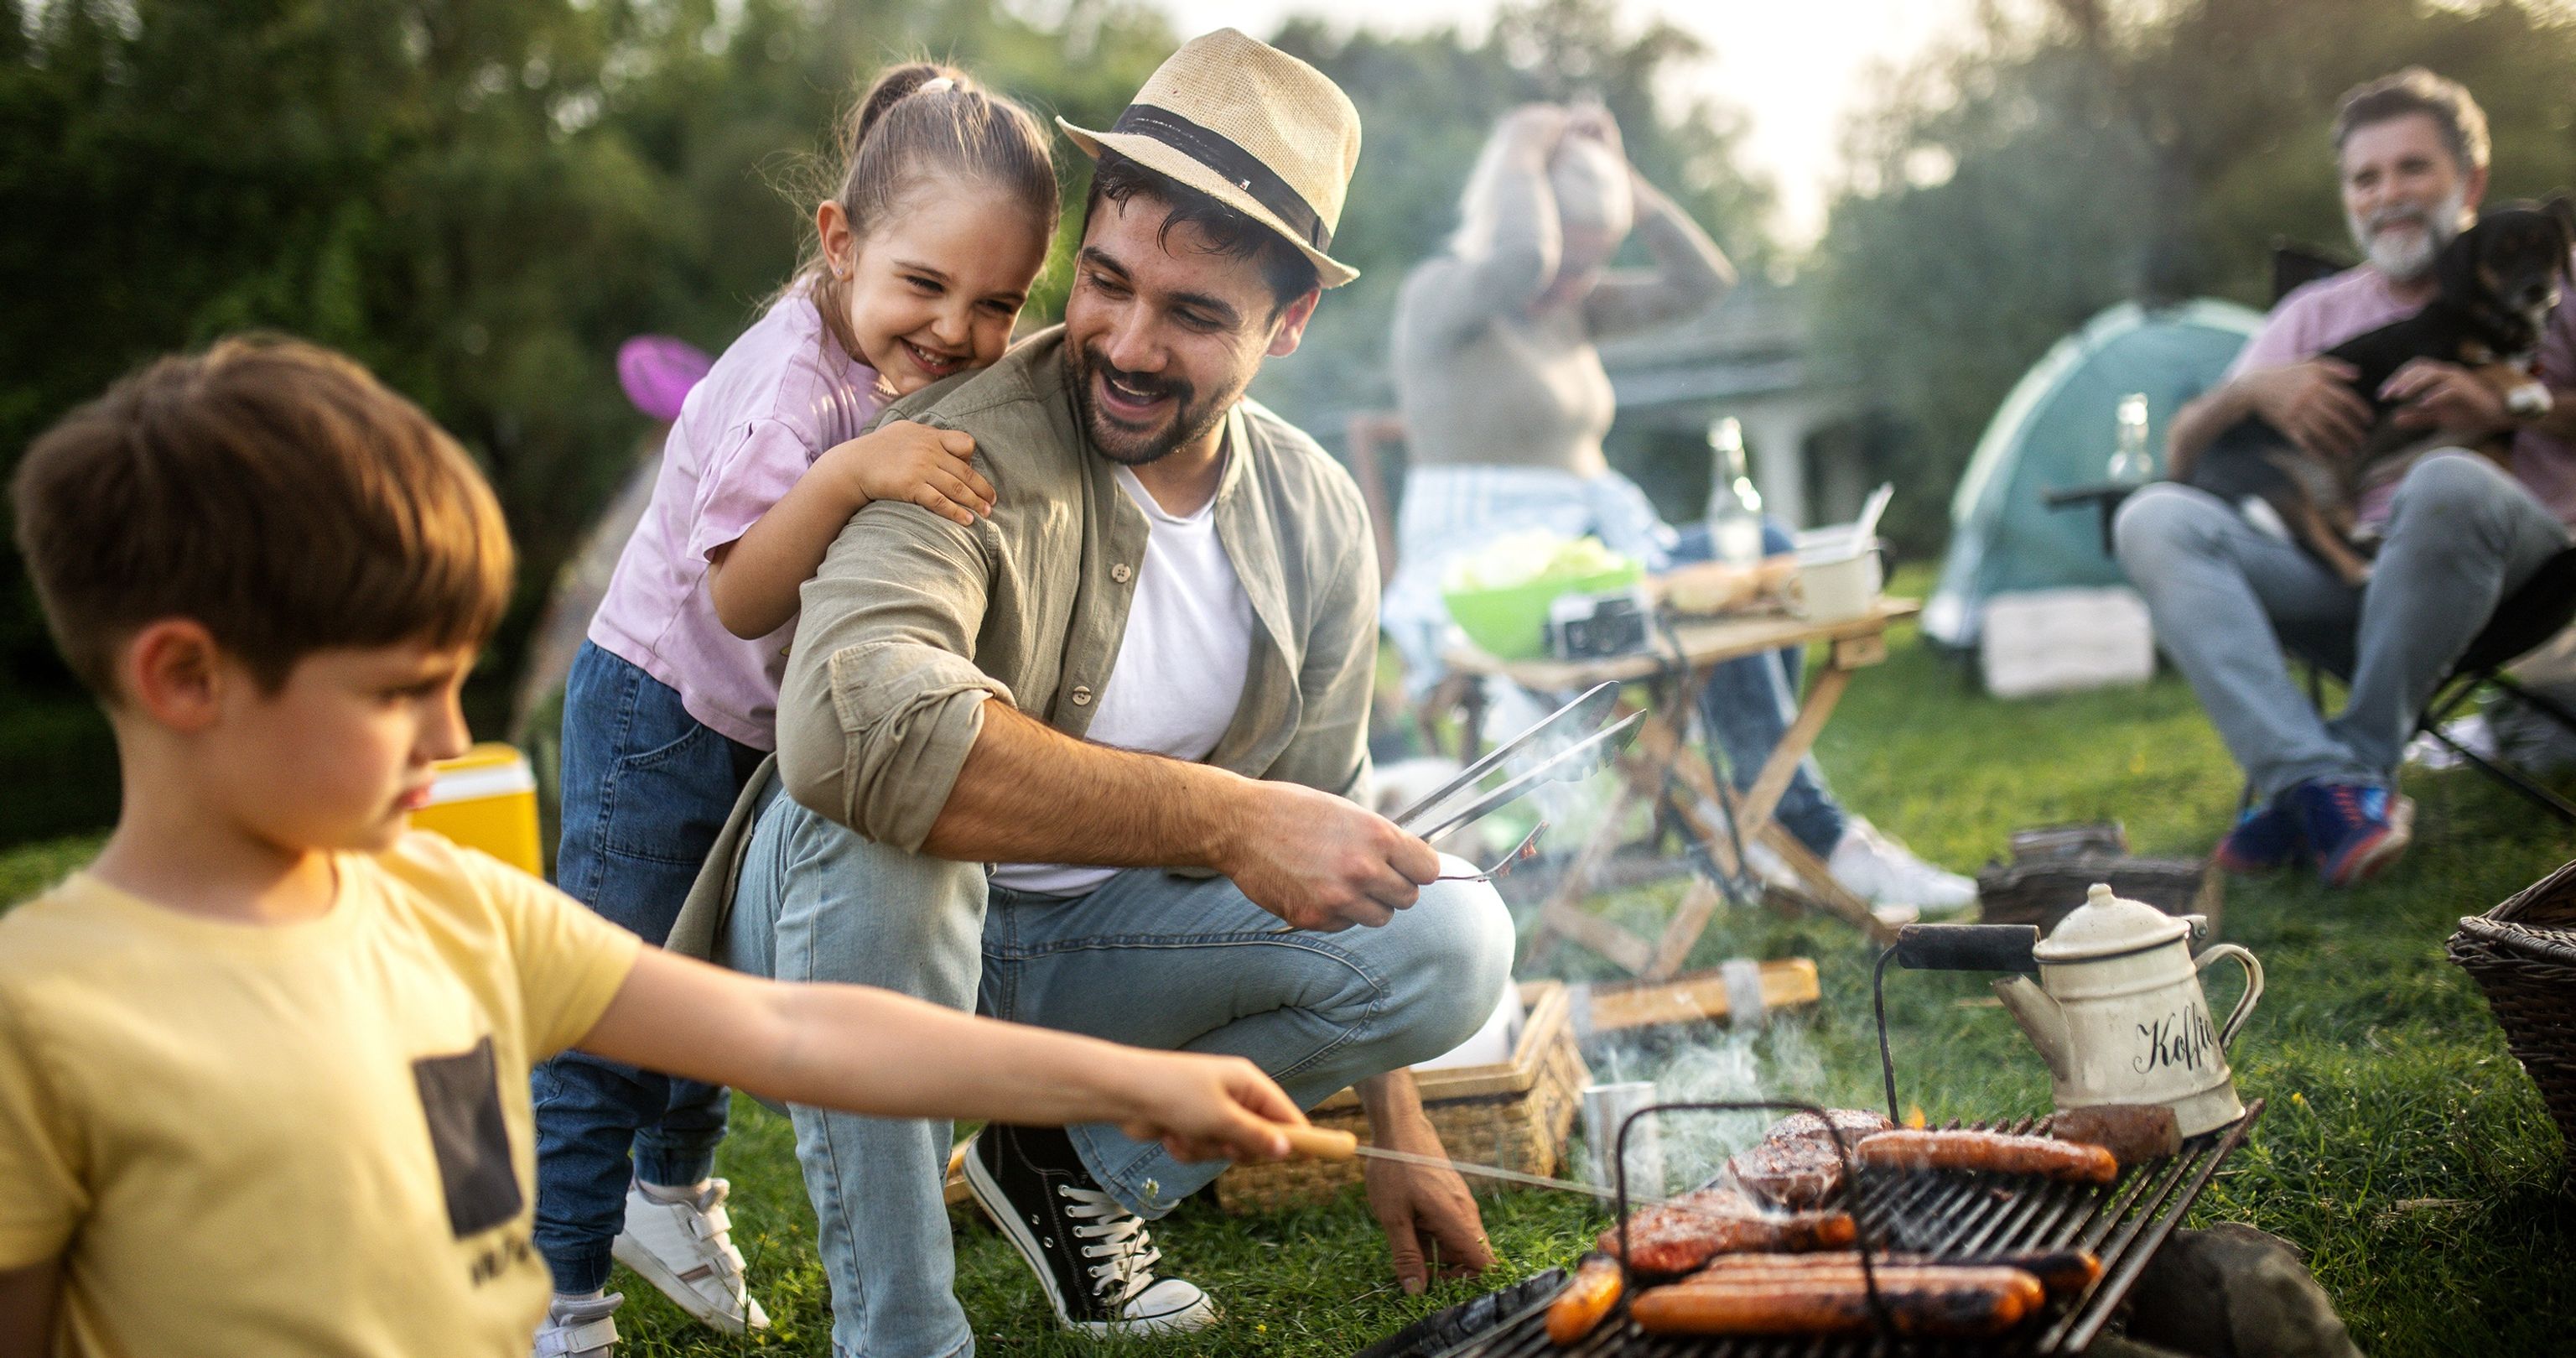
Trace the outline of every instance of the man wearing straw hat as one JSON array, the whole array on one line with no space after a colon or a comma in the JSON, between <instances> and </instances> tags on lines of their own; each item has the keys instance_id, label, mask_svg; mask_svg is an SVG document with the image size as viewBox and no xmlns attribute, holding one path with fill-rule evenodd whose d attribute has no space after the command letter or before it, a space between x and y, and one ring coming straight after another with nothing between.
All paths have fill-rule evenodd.
<instances>
[{"instance_id":1,"label":"man wearing straw hat","mask_svg":"<svg viewBox=\"0 0 2576 1358\"><path fill-rule=\"evenodd\" d=\"M885 414L970 433L998 502L971 528L889 501L855 515L806 591L780 700L776 777L755 776L671 940L768 975L877 984L958 1007L1137 1043L1245 1055L1309 1106L1356 1084L1380 1146L1441 1155L1405 1068L1463 1042L1493 1013L1508 971L1512 926L1489 885L1362 806L1378 579L1361 497L1314 441L1242 395L1264 359L1293 353L1322 291L1357 276L1328 253L1361 141L1356 110L1320 72L1225 29L1182 46L1107 131L1064 129L1097 162L1064 326L1031 338L989 369L928 388ZM1212 1301L1183 1279L1159 1276L1147 1225L1218 1172L1099 1125L1062 1131L986 1126L964 1155L968 1185L1035 1269L1061 1322L1095 1334L1181 1333L1215 1320ZM858 1118L792 1110L833 1294L835 1351L886 1358L938 1358L970 1351L939 1188L950 1124ZM1472 1200L1455 1174L1371 1163L1368 1188L1405 1286L1490 1263Z\"/></svg>"}]
</instances>

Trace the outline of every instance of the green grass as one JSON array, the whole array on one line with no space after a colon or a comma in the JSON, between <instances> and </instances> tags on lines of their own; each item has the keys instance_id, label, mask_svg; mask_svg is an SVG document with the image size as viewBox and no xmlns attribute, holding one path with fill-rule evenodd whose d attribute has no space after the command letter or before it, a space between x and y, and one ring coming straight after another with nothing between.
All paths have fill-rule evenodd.
<instances>
[{"instance_id":1,"label":"green grass","mask_svg":"<svg viewBox=\"0 0 2576 1358\"><path fill-rule=\"evenodd\" d=\"M2380 882L2332 893L2300 877L2229 883L2224 932L2262 956L2270 987L2231 1055L2243 1092L2271 1100L2251 1142L2205 1196L2195 1221L2245 1220L2300 1244L2365 1350L2379 1356L2565 1352L2576 1311L2576 1207L2559 1138L2472 983L2441 955L2450 929L2576 854L2567 833L2472 773L2408 774L2420 807L2417 846ZM2238 779L2185 687L2168 677L2146 688L2002 705L1976 694L1907 634L1884 667L1859 676L1820 748L1842 798L1928 855L1963 869L2003 852L2008 830L2049 821L2118 817L2140 853L2201 854L2234 807ZM1152 1345L1155 1355L1339 1355L1488 1285L1571 1259L1601 1220L1581 1199L1514 1192L1485 1199L1502 1272L1411 1299L1394 1290L1376 1229L1355 1194L1321 1209L1235 1219L1195 1201L1156 1228L1168 1268L1206 1286L1225 1306L1224 1323L1201 1337ZM1849 930L1823 920L1722 913L1692 959L1703 966L1733 955L1814 957L1826 999L1812 1014L1745 1038L1714 1030L1613 1056L1625 1074L1660 1071L1668 1087L1738 1092L1750 1085L1843 1105L1873 1104L1878 1079L1868 1002L1869 950ZM785 1121L740 1101L719 1171L734 1181L736 1229L775 1327L756 1341L715 1338L621 1271L627 1354L828 1353L827 1293ZM1973 977L1898 972L1889 985L1902 1097L1936 1118L2036 1113L2048 1102L2041 1064ZM1023 1265L987 1227L959 1218L958 1287L984 1352L1038 1355L1129 1349L1056 1335ZM75 863L89 842L72 840L0 856L0 900L20 895ZM1607 899L1601 909L1653 918L1679 889L1669 885ZM1605 976L1607 965L1569 946L1552 961L1556 974ZM2211 972L2215 1003L2233 1002L2231 968Z\"/></svg>"}]
</instances>

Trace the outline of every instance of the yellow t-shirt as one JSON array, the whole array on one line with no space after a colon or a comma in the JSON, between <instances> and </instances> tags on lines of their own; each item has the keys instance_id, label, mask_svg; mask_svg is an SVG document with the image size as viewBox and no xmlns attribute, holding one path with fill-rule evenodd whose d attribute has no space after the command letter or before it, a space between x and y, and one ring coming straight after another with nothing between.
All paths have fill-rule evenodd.
<instances>
[{"instance_id":1,"label":"yellow t-shirt","mask_svg":"<svg viewBox=\"0 0 2576 1358\"><path fill-rule=\"evenodd\" d=\"M630 972L640 942L540 881L431 834L413 833L383 856L338 855L335 906L317 920L263 927L192 917L139 899L84 874L0 919L0 1270L63 1259L60 1355L525 1355L551 1286L531 1241L534 1156L528 1070L588 1032Z\"/></svg>"}]
</instances>

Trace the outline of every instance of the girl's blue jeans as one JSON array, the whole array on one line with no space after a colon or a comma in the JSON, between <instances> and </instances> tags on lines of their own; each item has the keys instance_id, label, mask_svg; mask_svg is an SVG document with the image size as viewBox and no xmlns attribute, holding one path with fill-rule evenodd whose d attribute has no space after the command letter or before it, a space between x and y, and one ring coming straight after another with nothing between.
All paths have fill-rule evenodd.
<instances>
[{"instance_id":1,"label":"girl's blue jeans","mask_svg":"<svg viewBox=\"0 0 2576 1358\"><path fill-rule=\"evenodd\" d=\"M697 722L683 708L679 694L624 659L585 641L570 670L563 712L562 825L555 877L560 888L655 946L663 942L732 805L763 755ZM548 1262L558 1291L579 1294L604 1287L631 1177L662 1184L691 1184L707 1177L727 1123L727 1090L569 1051L537 1067L532 1078L538 1160L535 1243Z\"/></svg>"}]
</instances>

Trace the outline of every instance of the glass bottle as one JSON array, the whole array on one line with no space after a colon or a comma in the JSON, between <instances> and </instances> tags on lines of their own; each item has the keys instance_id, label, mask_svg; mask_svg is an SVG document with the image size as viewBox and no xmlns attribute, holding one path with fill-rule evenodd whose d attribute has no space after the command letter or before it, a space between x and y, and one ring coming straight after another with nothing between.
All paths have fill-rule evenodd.
<instances>
[{"instance_id":1,"label":"glass bottle","mask_svg":"<svg viewBox=\"0 0 2576 1358\"><path fill-rule=\"evenodd\" d=\"M1707 434L1712 453L1712 489L1707 517L1714 558L1731 564L1748 565L1760 560L1763 554L1761 498L1749 475L1740 424L1729 416L1713 422Z\"/></svg>"},{"instance_id":2,"label":"glass bottle","mask_svg":"<svg viewBox=\"0 0 2576 1358\"><path fill-rule=\"evenodd\" d=\"M2118 402L2115 449L2107 466L2107 479L2115 485L2141 485L2153 479L2155 472L2154 456L2149 441L2147 396L2143 393L2130 393Z\"/></svg>"}]
</instances>

